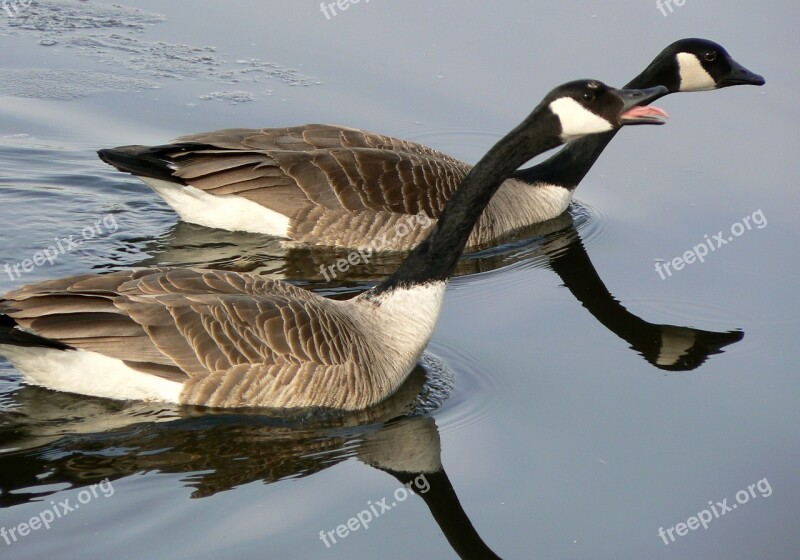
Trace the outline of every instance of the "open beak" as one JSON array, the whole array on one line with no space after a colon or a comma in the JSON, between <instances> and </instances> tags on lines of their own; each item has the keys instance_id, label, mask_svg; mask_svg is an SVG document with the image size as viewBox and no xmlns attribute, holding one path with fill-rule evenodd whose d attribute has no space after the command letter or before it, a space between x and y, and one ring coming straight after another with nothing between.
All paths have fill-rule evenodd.
<instances>
[{"instance_id":1,"label":"open beak","mask_svg":"<svg viewBox=\"0 0 800 560\"><path fill-rule=\"evenodd\" d=\"M619 122L624 125L643 124L664 124L668 116L664 110L653 106L648 106L649 103L669 93L668 89L663 86L656 86L656 87L645 89L617 89L615 92L623 103L623 108L619 115Z\"/></svg>"},{"instance_id":2,"label":"open beak","mask_svg":"<svg viewBox=\"0 0 800 560\"><path fill-rule=\"evenodd\" d=\"M765 79L761 76L750 71L735 61L731 59L731 66L732 66L730 74L719 81L716 87L720 88L738 85L750 85L763 86L765 83Z\"/></svg>"}]
</instances>

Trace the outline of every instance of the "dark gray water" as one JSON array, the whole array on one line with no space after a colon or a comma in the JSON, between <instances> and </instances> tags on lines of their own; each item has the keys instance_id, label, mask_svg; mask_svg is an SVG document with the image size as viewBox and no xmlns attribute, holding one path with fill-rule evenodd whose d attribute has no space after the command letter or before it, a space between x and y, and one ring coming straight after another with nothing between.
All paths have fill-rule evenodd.
<instances>
[{"instance_id":1,"label":"dark gray water","mask_svg":"<svg viewBox=\"0 0 800 560\"><path fill-rule=\"evenodd\" d=\"M331 282L318 271L337 254L286 248L270 238L220 232L184 224L146 186L98 161L95 149L123 144L156 144L185 133L235 126L284 126L312 122L340 123L418 141L473 163L551 88L570 79L592 76L620 86L639 72L664 46L681 37L700 36L721 42L740 63L767 77L767 86L671 96L659 102L673 117L666 127L640 127L620 133L578 190L570 214L464 261L448 290L442 315L424 361L399 393L377 409L344 417L288 418L109 402L25 387L16 371L0 358L0 555L4 558L454 558L459 557L560 558L795 559L800 542L798 325L796 238L800 232L797 87L798 5L787 0L759 3L690 0L663 15L654 2L443 2L364 0L328 18L315 0L161 2L128 0L122 6L89 0L0 1L0 292L40 279L153 264L194 265L261 271L337 297L357 293L392 270L399 257L386 256ZM661 279L655 263L671 260L721 231L731 240L705 258ZM75 249L23 271L22 262L70 235L85 241ZM680 524L713 509L712 520L680 537ZM667 339L682 359L671 369L658 341ZM53 521L22 536L18 527L36 517Z\"/></svg>"}]
</instances>

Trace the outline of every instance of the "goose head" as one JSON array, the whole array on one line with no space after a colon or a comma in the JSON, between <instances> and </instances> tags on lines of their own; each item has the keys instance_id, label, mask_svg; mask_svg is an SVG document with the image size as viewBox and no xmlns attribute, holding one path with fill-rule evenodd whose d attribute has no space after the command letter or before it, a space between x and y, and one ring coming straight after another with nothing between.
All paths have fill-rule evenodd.
<instances>
[{"instance_id":1,"label":"goose head","mask_svg":"<svg viewBox=\"0 0 800 560\"><path fill-rule=\"evenodd\" d=\"M616 89L596 80L578 80L562 85L551 92L544 101L550 111L559 121L561 141L567 142L586 135L616 130L624 125L643 124L663 124L668 115L662 109L646 105L654 100L668 93L667 87L661 86L644 89Z\"/></svg>"},{"instance_id":2,"label":"goose head","mask_svg":"<svg viewBox=\"0 0 800 560\"><path fill-rule=\"evenodd\" d=\"M629 86L634 87L646 87L660 84L666 86L670 93L713 90L736 85L752 85L761 86L765 84L765 78L750 71L734 60L722 46L712 41L698 38L688 38L674 42L662 51L645 70Z\"/></svg>"}]
</instances>

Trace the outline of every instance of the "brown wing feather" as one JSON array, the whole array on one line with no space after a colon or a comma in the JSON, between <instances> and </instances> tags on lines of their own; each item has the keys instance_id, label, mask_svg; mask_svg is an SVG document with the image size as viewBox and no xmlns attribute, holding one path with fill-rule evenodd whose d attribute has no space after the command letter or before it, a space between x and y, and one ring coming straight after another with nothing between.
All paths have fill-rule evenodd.
<instances>
[{"instance_id":1,"label":"brown wing feather","mask_svg":"<svg viewBox=\"0 0 800 560\"><path fill-rule=\"evenodd\" d=\"M188 269L144 269L97 276L82 276L38 283L7 293L0 302L0 311L40 336L61 340L74 347L99 352L161 376L187 383L192 404L216 403L284 406L301 396L326 390L320 381L336 383L342 369L351 384L356 372L352 357L366 350L366 345L351 319L333 302L296 287L250 274ZM264 379L240 378L245 370ZM243 384L235 392L230 385ZM333 400L344 398L339 392ZM291 377L301 375L296 383Z\"/></svg>"},{"instance_id":2,"label":"brown wing feather","mask_svg":"<svg viewBox=\"0 0 800 560\"><path fill-rule=\"evenodd\" d=\"M197 188L218 195L238 194L286 215L293 216L304 206L315 205L334 210L356 211L361 210L415 215L421 211L432 218L438 218L447 200L470 169L469 165L431 148L415 143L359 130L329 125L307 125L282 129L231 129L180 137L175 140L181 147L171 156L177 168L174 174ZM187 147L187 143L198 143L197 151Z\"/></svg>"}]
</instances>

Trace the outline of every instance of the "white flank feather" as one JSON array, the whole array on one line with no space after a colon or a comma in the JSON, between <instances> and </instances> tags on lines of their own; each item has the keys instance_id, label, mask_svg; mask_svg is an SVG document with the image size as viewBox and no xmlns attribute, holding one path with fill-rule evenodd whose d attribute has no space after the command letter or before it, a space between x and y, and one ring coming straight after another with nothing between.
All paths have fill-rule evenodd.
<instances>
[{"instance_id":1,"label":"white flank feather","mask_svg":"<svg viewBox=\"0 0 800 560\"><path fill-rule=\"evenodd\" d=\"M212 195L194 187L181 185L167 181L145 177L139 177L167 202L184 221L208 227L234 231L240 231L284 237L288 236L289 221L288 217L238 195Z\"/></svg>"},{"instance_id":2,"label":"white flank feather","mask_svg":"<svg viewBox=\"0 0 800 560\"><path fill-rule=\"evenodd\" d=\"M0 353L7 358L24 377L27 383L59 391L122 400L136 400L178 403L182 384L136 370L125 365L122 360L108 357L94 352L82 350L63 350L39 347L25 347L6 345L0 345Z\"/></svg>"}]
</instances>

